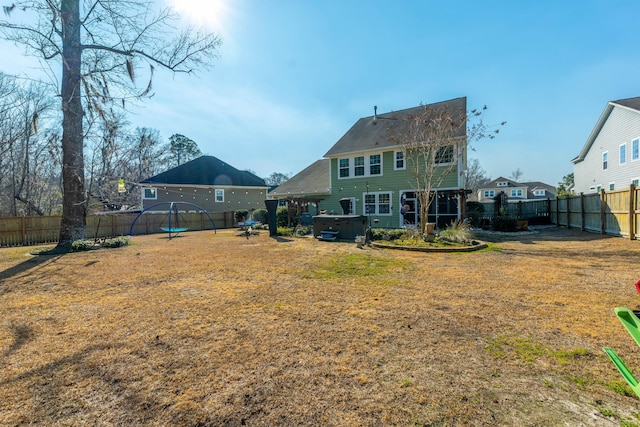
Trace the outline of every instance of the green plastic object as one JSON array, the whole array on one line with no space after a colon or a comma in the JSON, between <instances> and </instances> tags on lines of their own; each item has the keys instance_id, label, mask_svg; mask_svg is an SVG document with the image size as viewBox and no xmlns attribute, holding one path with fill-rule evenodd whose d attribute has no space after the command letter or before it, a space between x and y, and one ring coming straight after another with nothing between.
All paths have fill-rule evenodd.
<instances>
[{"instance_id":1,"label":"green plastic object","mask_svg":"<svg viewBox=\"0 0 640 427\"><path fill-rule=\"evenodd\" d=\"M613 310L620 321L627 330L638 346L640 346L640 319L636 316L634 312L627 308L623 307L618 307Z\"/></svg>"},{"instance_id":2,"label":"green plastic object","mask_svg":"<svg viewBox=\"0 0 640 427\"><path fill-rule=\"evenodd\" d=\"M612 348L605 347L603 350L607 354L628 384L637 396L640 397L640 385L637 380L631 372L627 367L622 360Z\"/></svg>"}]
</instances>

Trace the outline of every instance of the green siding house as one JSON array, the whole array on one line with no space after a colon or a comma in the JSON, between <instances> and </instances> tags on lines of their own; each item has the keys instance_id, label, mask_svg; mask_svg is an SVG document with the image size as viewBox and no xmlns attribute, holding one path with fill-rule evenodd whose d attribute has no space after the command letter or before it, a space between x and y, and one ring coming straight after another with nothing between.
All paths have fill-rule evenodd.
<instances>
[{"instance_id":1,"label":"green siding house","mask_svg":"<svg viewBox=\"0 0 640 427\"><path fill-rule=\"evenodd\" d=\"M466 117L466 97L420 106L399 111L365 117L358 120L327 152L323 163L316 163L316 167L322 165L327 168L325 182L313 181L313 187L327 188L321 198L308 184L303 186L295 176L269 194L271 198L288 199L292 189L296 189L295 193L298 203L304 195L312 196L317 209L321 214L334 215L344 214L368 216L371 226L385 228L414 227L419 220L419 202L416 191L417 181L410 163L416 160L398 143L406 132L412 118L443 108L454 111L462 118ZM453 135L458 156L452 156L456 164L439 169L448 171L437 179L438 186L431 189L434 197L429 210L429 222L436 222L440 228L461 217L464 197L464 170L466 166L466 125L463 125L458 134ZM349 199L349 212L344 212L340 200ZM437 164L434 173L439 174Z\"/></svg>"}]
</instances>

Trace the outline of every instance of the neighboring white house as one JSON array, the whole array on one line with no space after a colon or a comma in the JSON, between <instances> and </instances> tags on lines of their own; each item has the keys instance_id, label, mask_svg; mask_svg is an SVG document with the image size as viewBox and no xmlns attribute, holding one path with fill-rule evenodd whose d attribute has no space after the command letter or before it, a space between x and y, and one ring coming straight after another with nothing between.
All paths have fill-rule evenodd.
<instances>
[{"instance_id":1,"label":"neighboring white house","mask_svg":"<svg viewBox=\"0 0 640 427\"><path fill-rule=\"evenodd\" d=\"M638 186L640 179L640 97L610 101L578 156L572 160L574 167L574 174L575 192L588 194L598 192L602 189L609 191L624 189L628 188L631 183Z\"/></svg>"},{"instance_id":2,"label":"neighboring white house","mask_svg":"<svg viewBox=\"0 0 640 427\"><path fill-rule=\"evenodd\" d=\"M538 200L555 199L557 191L555 187L541 182L524 182L520 183L503 177L500 177L483 185L478 189L477 196L477 200L481 202L491 201L501 192L505 193L509 202L528 200Z\"/></svg>"}]
</instances>

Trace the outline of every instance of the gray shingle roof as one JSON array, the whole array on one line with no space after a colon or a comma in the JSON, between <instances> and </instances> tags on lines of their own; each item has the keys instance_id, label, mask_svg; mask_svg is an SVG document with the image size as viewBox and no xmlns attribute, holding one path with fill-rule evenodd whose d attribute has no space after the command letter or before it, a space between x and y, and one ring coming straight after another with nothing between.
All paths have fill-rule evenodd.
<instances>
[{"instance_id":1,"label":"gray shingle roof","mask_svg":"<svg viewBox=\"0 0 640 427\"><path fill-rule=\"evenodd\" d=\"M167 184L192 185L205 185L257 187L267 187L263 179L247 171L241 171L213 156L202 156L193 160L171 169L155 176L145 179L140 183Z\"/></svg>"},{"instance_id":2,"label":"gray shingle roof","mask_svg":"<svg viewBox=\"0 0 640 427\"><path fill-rule=\"evenodd\" d=\"M325 195L329 194L330 190L330 180L329 176L330 172L330 159L322 159L315 162L270 192L269 195L273 197L291 197L302 196Z\"/></svg>"},{"instance_id":3,"label":"gray shingle roof","mask_svg":"<svg viewBox=\"0 0 640 427\"><path fill-rule=\"evenodd\" d=\"M332 157L345 154L389 148L398 146L392 137L405 130L410 123L409 119L425 110L434 112L441 108L445 108L462 118L466 115L466 96L450 100L411 108L399 111L360 118L323 157ZM461 126L458 133L453 137L464 137L466 133L466 126Z\"/></svg>"},{"instance_id":4,"label":"gray shingle roof","mask_svg":"<svg viewBox=\"0 0 640 427\"><path fill-rule=\"evenodd\" d=\"M617 104L633 109L640 111L640 97L635 97L633 98L628 98L615 101L611 101L616 104Z\"/></svg>"}]
</instances>

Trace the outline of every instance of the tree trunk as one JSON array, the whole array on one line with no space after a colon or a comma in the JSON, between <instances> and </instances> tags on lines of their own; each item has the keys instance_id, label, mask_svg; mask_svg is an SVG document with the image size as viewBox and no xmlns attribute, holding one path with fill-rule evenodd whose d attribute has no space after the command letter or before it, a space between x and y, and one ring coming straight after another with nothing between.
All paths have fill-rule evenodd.
<instances>
[{"instance_id":1,"label":"tree trunk","mask_svg":"<svg viewBox=\"0 0 640 427\"><path fill-rule=\"evenodd\" d=\"M61 0L61 17L63 30L62 79L62 91L63 130L62 141L63 165L62 175L63 181L63 212L58 247L67 247L75 240L86 238L86 206L84 186L83 129L83 115L81 95L81 60L82 52L80 31L79 0Z\"/></svg>"}]
</instances>

